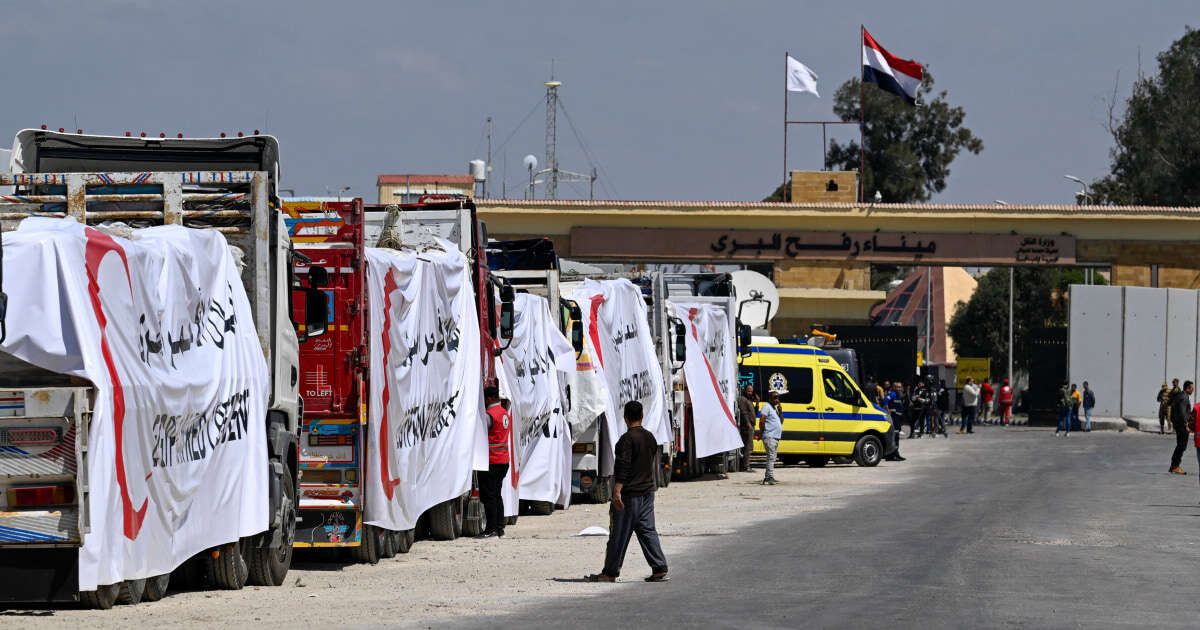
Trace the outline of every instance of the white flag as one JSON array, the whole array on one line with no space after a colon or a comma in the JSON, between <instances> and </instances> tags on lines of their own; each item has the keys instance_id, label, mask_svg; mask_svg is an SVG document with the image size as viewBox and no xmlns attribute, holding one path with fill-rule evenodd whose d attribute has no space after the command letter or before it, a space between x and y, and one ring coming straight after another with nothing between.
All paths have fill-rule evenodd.
<instances>
[{"instance_id":1,"label":"white flag","mask_svg":"<svg viewBox=\"0 0 1200 630\"><path fill-rule=\"evenodd\" d=\"M816 82L818 75L802 63L794 58L787 56L787 90L798 92L810 92L819 97Z\"/></svg>"}]
</instances>

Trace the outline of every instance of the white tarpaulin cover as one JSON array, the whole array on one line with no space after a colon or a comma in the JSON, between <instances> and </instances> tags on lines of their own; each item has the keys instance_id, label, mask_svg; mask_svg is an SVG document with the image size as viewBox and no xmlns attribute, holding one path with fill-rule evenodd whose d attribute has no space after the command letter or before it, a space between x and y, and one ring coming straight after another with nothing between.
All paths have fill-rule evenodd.
<instances>
[{"instance_id":1,"label":"white tarpaulin cover","mask_svg":"<svg viewBox=\"0 0 1200 630\"><path fill-rule=\"evenodd\" d=\"M726 310L714 304L698 304L681 303L672 305L676 317L686 323L686 358L683 371L692 406L692 428L697 459L742 447L743 443L734 414L736 395L737 369L734 345Z\"/></svg>"},{"instance_id":2,"label":"white tarpaulin cover","mask_svg":"<svg viewBox=\"0 0 1200 630\"><path fill-rule=\"evenodd\" d=\"M28 218L13 232L4 234L5 290L9 297L6 340L0 350L45 369L89 379L97 389L90 426L87 465L91 527L79 555L79 590L170 572L195 553L267 530L269 511L265 424L269 374L246 294L225 238L213 231L164 226L135 230L130 241L69 220Z\"/></svg>"},{"instance_id":3,"label":"white tarpaulin cover","mask_svg":"<svg viewBox=\"0 0 1200 630\"><path fill-rule=\"evenodd\" d=\"M621 279L599 281L588 279L575 290L574 298L581 308L586 339L596 369L607 386L609 394L606 418L610 443L613 447L625 430L623 411L625 403L636 399L643 404L643 426L652 433L660 445L671 441L672 435L666 407L663 379L647 317L647 309L640 291L630 280Z\"/></svg>"},{"instance_id":4,"label":"white tarpaulin cover","mask_svg":"<svg viewBox=\"0 0 1200 630\"><path fill-rule=\"evenodd\" d=\"M412 529L423 511L469 491L475 462L487 460L483 417L480 335L467 259L450 242L438 241L442 249L420 251L367 248L370 352L370 391L365 522L392 530Z\"/></svg>"},{"instance_id":5,"label":"white tarpaulin cover","mask_svg":"<svg viewBox=\"0 0 1200 630\"><path fill-rule=\"evenodd\" d=\"M513 420L510 447L511 461L508 475L502 487L506 517L518 514L519 500L541 501L569 505L571 489L571 455L572 437L567 423L566 412L569 402L566 398L567 379L576 369L574 350L569 342L556 326L545 298L522 293L515 296L514 334L511 343L501 354L499 375L503 396L511 400L510 409Z\"/></svg>"}]
</instances>

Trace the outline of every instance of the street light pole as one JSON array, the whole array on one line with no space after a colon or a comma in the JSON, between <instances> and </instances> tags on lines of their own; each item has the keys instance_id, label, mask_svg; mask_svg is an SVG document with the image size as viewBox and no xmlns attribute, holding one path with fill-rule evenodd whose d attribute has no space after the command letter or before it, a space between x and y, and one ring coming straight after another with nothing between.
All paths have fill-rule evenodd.
<instances>
[{"instance_id":1,"label":"street light pole","mask_svg":"<svg viewBox=\"0 0 1200 630\"><path fill-rule=\"evenodd\" d=\"M1072 175L1067 174L1063 176L1068 180L1080 184L1082 188L1081 192L1076 195L1081 196L1085 204L1091 204L1091 197L1086 182L1079 178Z\"/></svg>"}]
</instances>

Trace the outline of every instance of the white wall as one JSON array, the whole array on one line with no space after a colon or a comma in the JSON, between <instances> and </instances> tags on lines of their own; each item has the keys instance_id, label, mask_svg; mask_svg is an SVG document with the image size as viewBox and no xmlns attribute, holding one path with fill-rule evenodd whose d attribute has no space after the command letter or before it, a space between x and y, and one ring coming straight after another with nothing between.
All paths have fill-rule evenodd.
<instances>
[{"instance_id":1,"label":"white wall","mask_svg":"<svg viewBox=\"0 0 1200 630\"><path fill-rule=\"evenodd\" d=\"M1081 389L1083 381L1088 381L1096 396L1095 417L1119 418L1121 412L1123 313L1123 293L1121 288L1090 285L1073 285L1070 289L1070 317L1069 368L1070 382L1078 384Z\"/></svg>"}]
</instances>

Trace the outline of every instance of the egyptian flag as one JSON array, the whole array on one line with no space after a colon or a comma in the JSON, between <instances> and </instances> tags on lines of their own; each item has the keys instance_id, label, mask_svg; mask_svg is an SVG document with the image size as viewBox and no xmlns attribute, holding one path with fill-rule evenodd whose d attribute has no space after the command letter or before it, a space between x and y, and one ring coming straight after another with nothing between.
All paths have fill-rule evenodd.
<instances>
[{"instance_id":1,"label":"egyptian flag","mask_svg":"<svg viewBox=\"0 0 1200 630\"><path fill-rule=\"evenodd\" d=\"M898 58L880 46L864 28L863 33L863 82L873 82L886 91L892 92L905 99L910 105L914 105L918 89L923 77L923 66L917 62Z\"/></svg>"}]
</instances>

